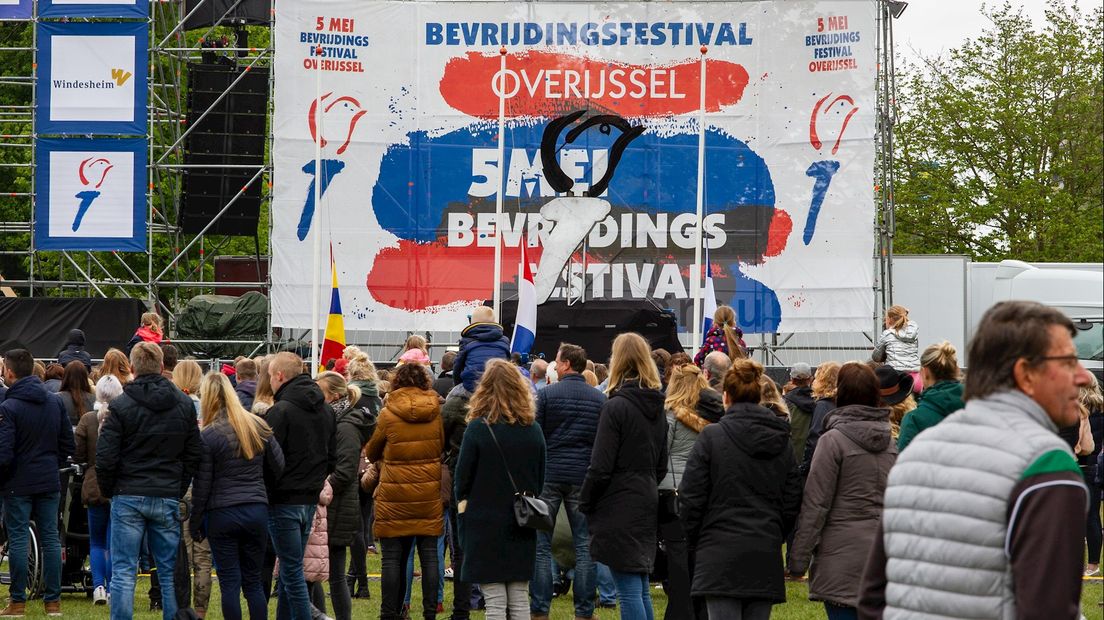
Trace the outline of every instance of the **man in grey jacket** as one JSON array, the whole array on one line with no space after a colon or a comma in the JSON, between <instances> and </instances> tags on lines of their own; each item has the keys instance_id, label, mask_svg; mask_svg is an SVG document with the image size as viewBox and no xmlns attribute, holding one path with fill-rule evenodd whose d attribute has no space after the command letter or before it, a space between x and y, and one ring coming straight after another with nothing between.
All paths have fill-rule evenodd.
<instances>
[{"instance_id":1,"label":"man in grey jacket","mask_svg":"<svg viewBox=\"0 0 1104 620\"><path fill-rule=\"evenodd\" d=\"M1088 491L1068 445L1056 435L1058 429L1078 422L1078 390L1092 380L1080 362L1072 340L1074 325L1059 311L1034 302L998 303L986 313L969 347L970 366L965 389L966 407L917 437L899 457L889 476L881 526L866 567L859 604L859 618L953 617L1073 619L1079 617L1084 532L1070 525L1083 522L1088 503Z\"/></svg>"}]
</instances>

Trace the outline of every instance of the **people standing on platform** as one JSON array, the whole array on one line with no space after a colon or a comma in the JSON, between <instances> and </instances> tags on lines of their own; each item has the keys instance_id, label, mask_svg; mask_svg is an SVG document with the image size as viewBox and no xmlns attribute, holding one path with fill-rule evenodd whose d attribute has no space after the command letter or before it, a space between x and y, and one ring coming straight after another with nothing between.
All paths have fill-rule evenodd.
<instances>
[{"instance_id":1,"label":"people standing on platform","mask_svg":"<svg viewBox=\"0 0 1104 620\"><path fill-rule=\"evenodd\" d=\"M562 505L570 526L575 550L574 605L576 618L589 618L593 615L597 573L590 556L590 537L586 516L580 512L580 493L589 466L602 408L607 397L583 380L587 361L586 350L576 345L564 342L559 348L554 362L559 380L537 392L535 418L543 435L547 459L543 488L539 496L549 504L552 515L557 515ZM552 534L540 531L536 536L536 567L530 584L531 604L530 609L533 620L547 619L553 596L551 567L552 557Z\"/></svg>"},{"instance_id":2,"label":"people standing on platform","mask_svg":"<svg viewBox=\"0 0 1104 620\"><path fill-rule=\"evenodd\" d=\"M275 392L275 404L266 411L265 418L282 450L285 461L284 472L269 493L268 529L275 553L279 560L278 615L293 620L311 620L311 602L303 572L303 559L319 496L327 477L333 472L336 462L335 417L320 388L304 370L303 360L291 352L281 352L274 355L268 366L269 381Z\"/></svg>"},{"instance_id":3,"label":"people standing on platform","mask_svg":"<svg viewBox=\"0 0 1104 620\"><path fill-rule=\"evenodd\" d=\"M886 312L884 320L885 328L876 342L872 356L873 361L884 363L901 372L909 373L913 378L914 392L921 393L924 387L920 372L921 367L918 335L919 329L918 324L909 318L909 310L903 306L893 305Z\"/></svg>"},{"instance_id":4,"label":"people standing on platform","mask_svg":"<svg viewBox=\"0 0 1104 620\"><path fill-rule=\"evenodd\" d=\"M704 343L700 348L694 358L694 363L700 367L704 364L706 355L713 351L720 351L733 360L747 357L747 348L743 338L743 332L736 324L736 314L732 307L725 305L718 307L714 313L712 325L705 335Z\"/></svg>"},{"instance_id":5,"label":"people standing on platform","mask_svg":"<svg viewBox=\"0 0 1104 620\"><path fill-rule=\"evenodd\" d=\"M8 538L8 559L10 578L10 601L0 615L8 617L20 617L24 615L27 598L29 530L31 521L35 521L39 540L44 584L43 598L46 616L60 616L61 574L61 550L57 517L61 490L58 471L75 451L73 428L59 397L47 391L40 380L33 375L34 360L28 350L14 349L4 353L4 379L9 388L0 408L0 470L4 471L2 490L4 497L4 523Z\"/></svg>"},{"instance_id":6,"label":"people standing on platform","mask_svg":"<svg viewBox=\"0 0 1104 620\"><path fill-rule=\"evenodd\" d=\"M111 401L97 442L96 473L102 495L111 499L111 617L115 620L130 619L133 615L133 599L139 552L143 537L148 535L161 584L163 619L172 620L177 609L173 578L180 536L179 505L201 460L203 449L192 401L162 375L162 351L155 343L141 342L132 347L130 361L136 378L123 386L123 394Z\"/></svg>"},{"instance_id":7,"label":"people standing on platform","mask_svg":"<svg viewBox=\"0 0 1104 620\"><path fill-rule=\"evenodd\" d=\"M457 533L463 550L461 576L465 582L479 583L486 601L486 617L490 620L503 620L519 618L547 618L547 613L531 613L527 586L534 575L537 533L534 529L519 526L514 519L513 503L516 492L536 496L545 485L545 438L535 422L534 404L529 383L513 364L504 360L489 360L479 386L470 401L468 424L456 467L455 492L459 512ZM593 613L594 588L584 578L585 596L576 598L576 617L591 617ZM590 608L585 616L579 616L579 604ZM585 368L585 353L580 365ZM594 391L584 385L578 388Z\"/></svg>"},{"instance_id":8,"label":"people standing on platform","mask_svg":"<svg viewBox=\"0 0 1104 620\"><path fill-rule=\"evenodd\" d=\"M647 341L636 333L622 333L613 341L607 403L603 407L588 470L580 494L580 511L587 516L590 533L592 558L609 566L617 587L622 620L651 620L653 616L648 577L654 567L657 535L658 483L667 473L667 421L663 411L664 396L660 389L660 378Z\"/></svg>"},{"instance_id":9,"label":"people standing on platform","mask_svg":"<svg viewBox=\"0 0 1104 620\"><path fill-rule=\"evenodd\" d=\"M459 351L453 369L454 379L470 393L474 393L477 384L487 362L492 359L510 359L510 343L508 338L504 336L502 326L497 322L493 309L487 306L479 306L472 312L471 322L461 333Z\"/></svg>"},{"instance_id":10,"label":"people standing on platform","mask_svg":"<svg viewBox=\"0 0 1104 620\"><path fill-rule=\"evenodd\" d=\"M163 342L168 342L163 333L163 320L161 316L155 312L146 312L141 315L140 325L126 346L127 355L131 351L136 344L140 342L149 342L156 345Z\"/></svg>"},{"instance_id":11,"label":"people standing on platform","mask_svg":"<svg viewBox=\"0 0 1104 620\"><path fill-rule=\"evenodd\" d=\"M68 333L65 348L57 354L57 360L58 364L64 367L73 361L79 361L85 366L86 371L90 372L92 368L92 359L89 353L85 350L86 336L82 329L73 329Z\"/></svg>"},{"instance_id":12,"label":"people standing on platform","mask_svg":"<svg viewBox=\"0 0 1104 620\"><path fill-rule=\"evenodd\" d=\"M241 620L240 594L245 597L250 620L260 620L267 617L267 598L262 586L262 561L267 541L268 501L265 482L278 480L284 469L284 456L267 422L243 409L226 377L218 373L210 373L203 378L202 391L203 428L201 435L205 449L194 483L189 528L193 540L208 541L218 574L223 619Z\"/></svg>"}]
</instances>

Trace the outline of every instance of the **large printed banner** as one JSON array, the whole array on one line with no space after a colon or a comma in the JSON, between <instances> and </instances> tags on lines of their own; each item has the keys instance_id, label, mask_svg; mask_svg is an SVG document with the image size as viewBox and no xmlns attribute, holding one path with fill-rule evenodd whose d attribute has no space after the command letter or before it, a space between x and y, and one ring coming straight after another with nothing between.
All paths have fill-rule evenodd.
<instances>
[{"instance_id":1,"label":"large printed banner","mask_svg":"<svg viewBox=\"0 0 1104 620\"><path fill-rule=\"evenodd\" d=\"M576 261L552 290L553 299L584 289L588 298L652 298L676 310L689 330L692 312L690 272L694 261L703 50L705 54L704 224L702 231L719 302L733 305L746 332L863 330L873 315L875 76L875 3L871 0L669 3L366 2L358 0L305 0L277 3L273 229L273 324L283 327L310 327L313 235L333 245L348 329L459 330L473 306L492 296L495 231L505 242L502 275L504 296L515 292L521 243L527 242L538 282L558 273L564 261L551 259L585 241L586 267ZM504 162L498 162L499 95L505 99ZM505 216L496 228L494 203L502 184ZM324 283L328 264L316 266ZM565 200L567 189L585 199Z\"/></svg>"},{"instance_id":2,"label":"large printed banner","mask_svg":"<svg viewBox=\"0 0 1104 620\"><path fill-rule=\"evenodd\" d=\"M36 27L39 46L36 107L35 112L36 134L76 134L147 135L147 82L148 22L121 23L100 22L90 23L73 23L39 22Z\"/></svg>"},{"instance_id":3,"label":"large printed banner","mask_svg":"<svg viewBox=\"0 0 1104 620\"><path fill-rule=\"evenodd\" d=\"M39 0L38 13L39 17L84 17L107 18L149 18L149 0Z\"/></svg>"},{"instance_id":4,"label":"large printed banner","mask_svg":"<svg viewBox=\"0 0 1104 620\"><path fill-rule=\"evenodd\" d=\"M28 20L32 18L33 14L33 4L32 0L0 0L0 20Z\"/></svg>"},{"instance_id":5,"label":"large printed banner","mask_svg":"<svg viewBox=\"0 0 1104 620\"><path fill-rule=\"evenodd\" d=\"M56 250L146 251L146 205L144 189L147 177L147 142L143 139L75 139L40 139L36 141L36 156L35 245L37 249Z\"/></svg>"}]
</instances>

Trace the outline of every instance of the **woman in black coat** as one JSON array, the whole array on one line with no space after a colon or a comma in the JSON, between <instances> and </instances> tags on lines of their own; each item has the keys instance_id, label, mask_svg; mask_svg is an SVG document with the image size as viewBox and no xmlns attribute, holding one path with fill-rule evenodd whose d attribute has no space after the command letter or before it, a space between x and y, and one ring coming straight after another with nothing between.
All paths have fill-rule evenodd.
<instances>
[{"instance_id":1,"label":"woman in black coat","mask_svg":"<svg viewBox=\"0 0 1104 620\"><path fill-rule=\"evenodd\" d=\"M769 619L772 605L786 601L782 556L783 540L794 524L802 499L801 479L791 447L789 423L759 404L763 366L750 359L736 360L724 378L724 401L728 408L721 422L704 427L691 452L678 488L680 513L694 560L692 596L705 598L710 618Z\"/></svg>"},{"instance_id":2,"label":"woman in black coat","mask_svg":"<svg viewBox=\"0 0 1104 620\"><path fill-rule=\"evenodd\" d=\"M580 510L587 515L592 558L609 566L618 590L621 618L625 620L653 620L653 611L649 588L649 575L654 567L657 534L658 484L667 474L667 422L657 368L652 360L648 344L638 333L624 333L615 338L612 348L608 391L609 399L603 406L588 471L580 493Z\"/></svg>"},{"instance_id":3,"label":"woman in black coat","mask_svg":"<svg viewBox=\"0 0 1104 620\"><path fill-rule=\"evenodd\" d=\"M515 490L536 496L540 495L544 482L546 448L543 433L535 422L535 410L530 388L515 364L499 359L488 362L476 391L470 400L468 419L456 466L454 489L458 513L458 535L462 552L461 581L480 584L485 599L487 620L529 619L528 584L533 575L536 555L536 529L518 527L514 519L513 504Z\"/></svg>"},{"instance_id":4,"label":"woman in black coat","mask_svg":"<svg viewBox=\"0 0 1104 620\"><path fill-rule=\"evenodd\" d=\"M330 594L336 620L352 620L352 598L346 574L346 549L352 546L361 523L358 473L362 450L374 431L381 403L378 399L362 395L360 388L349 383L340 373L324 372L315 380L335 414L336 454L337 459L334 470L328 478L334 495L327 509L327 516Z\"/></svg>"}]
</instances>

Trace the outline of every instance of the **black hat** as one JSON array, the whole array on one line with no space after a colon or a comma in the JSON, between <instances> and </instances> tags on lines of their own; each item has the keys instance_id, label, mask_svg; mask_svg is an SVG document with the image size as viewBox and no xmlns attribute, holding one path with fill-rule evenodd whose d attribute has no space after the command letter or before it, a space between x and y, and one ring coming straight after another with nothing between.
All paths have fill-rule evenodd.
<instances>
[{"instance_id":1,"label":"black hat","mask_svg":"<svg viewBox=\"0 0 1104 620\"><path fill-rule=\"evenodd\" d=\"M875 372L879 380L882 403L887 406L893 406L905 400L911 393L913 385L913 377L907 373L900 372L888 365L884 365L877 368Z\"/></svg>"}]
</instances>

